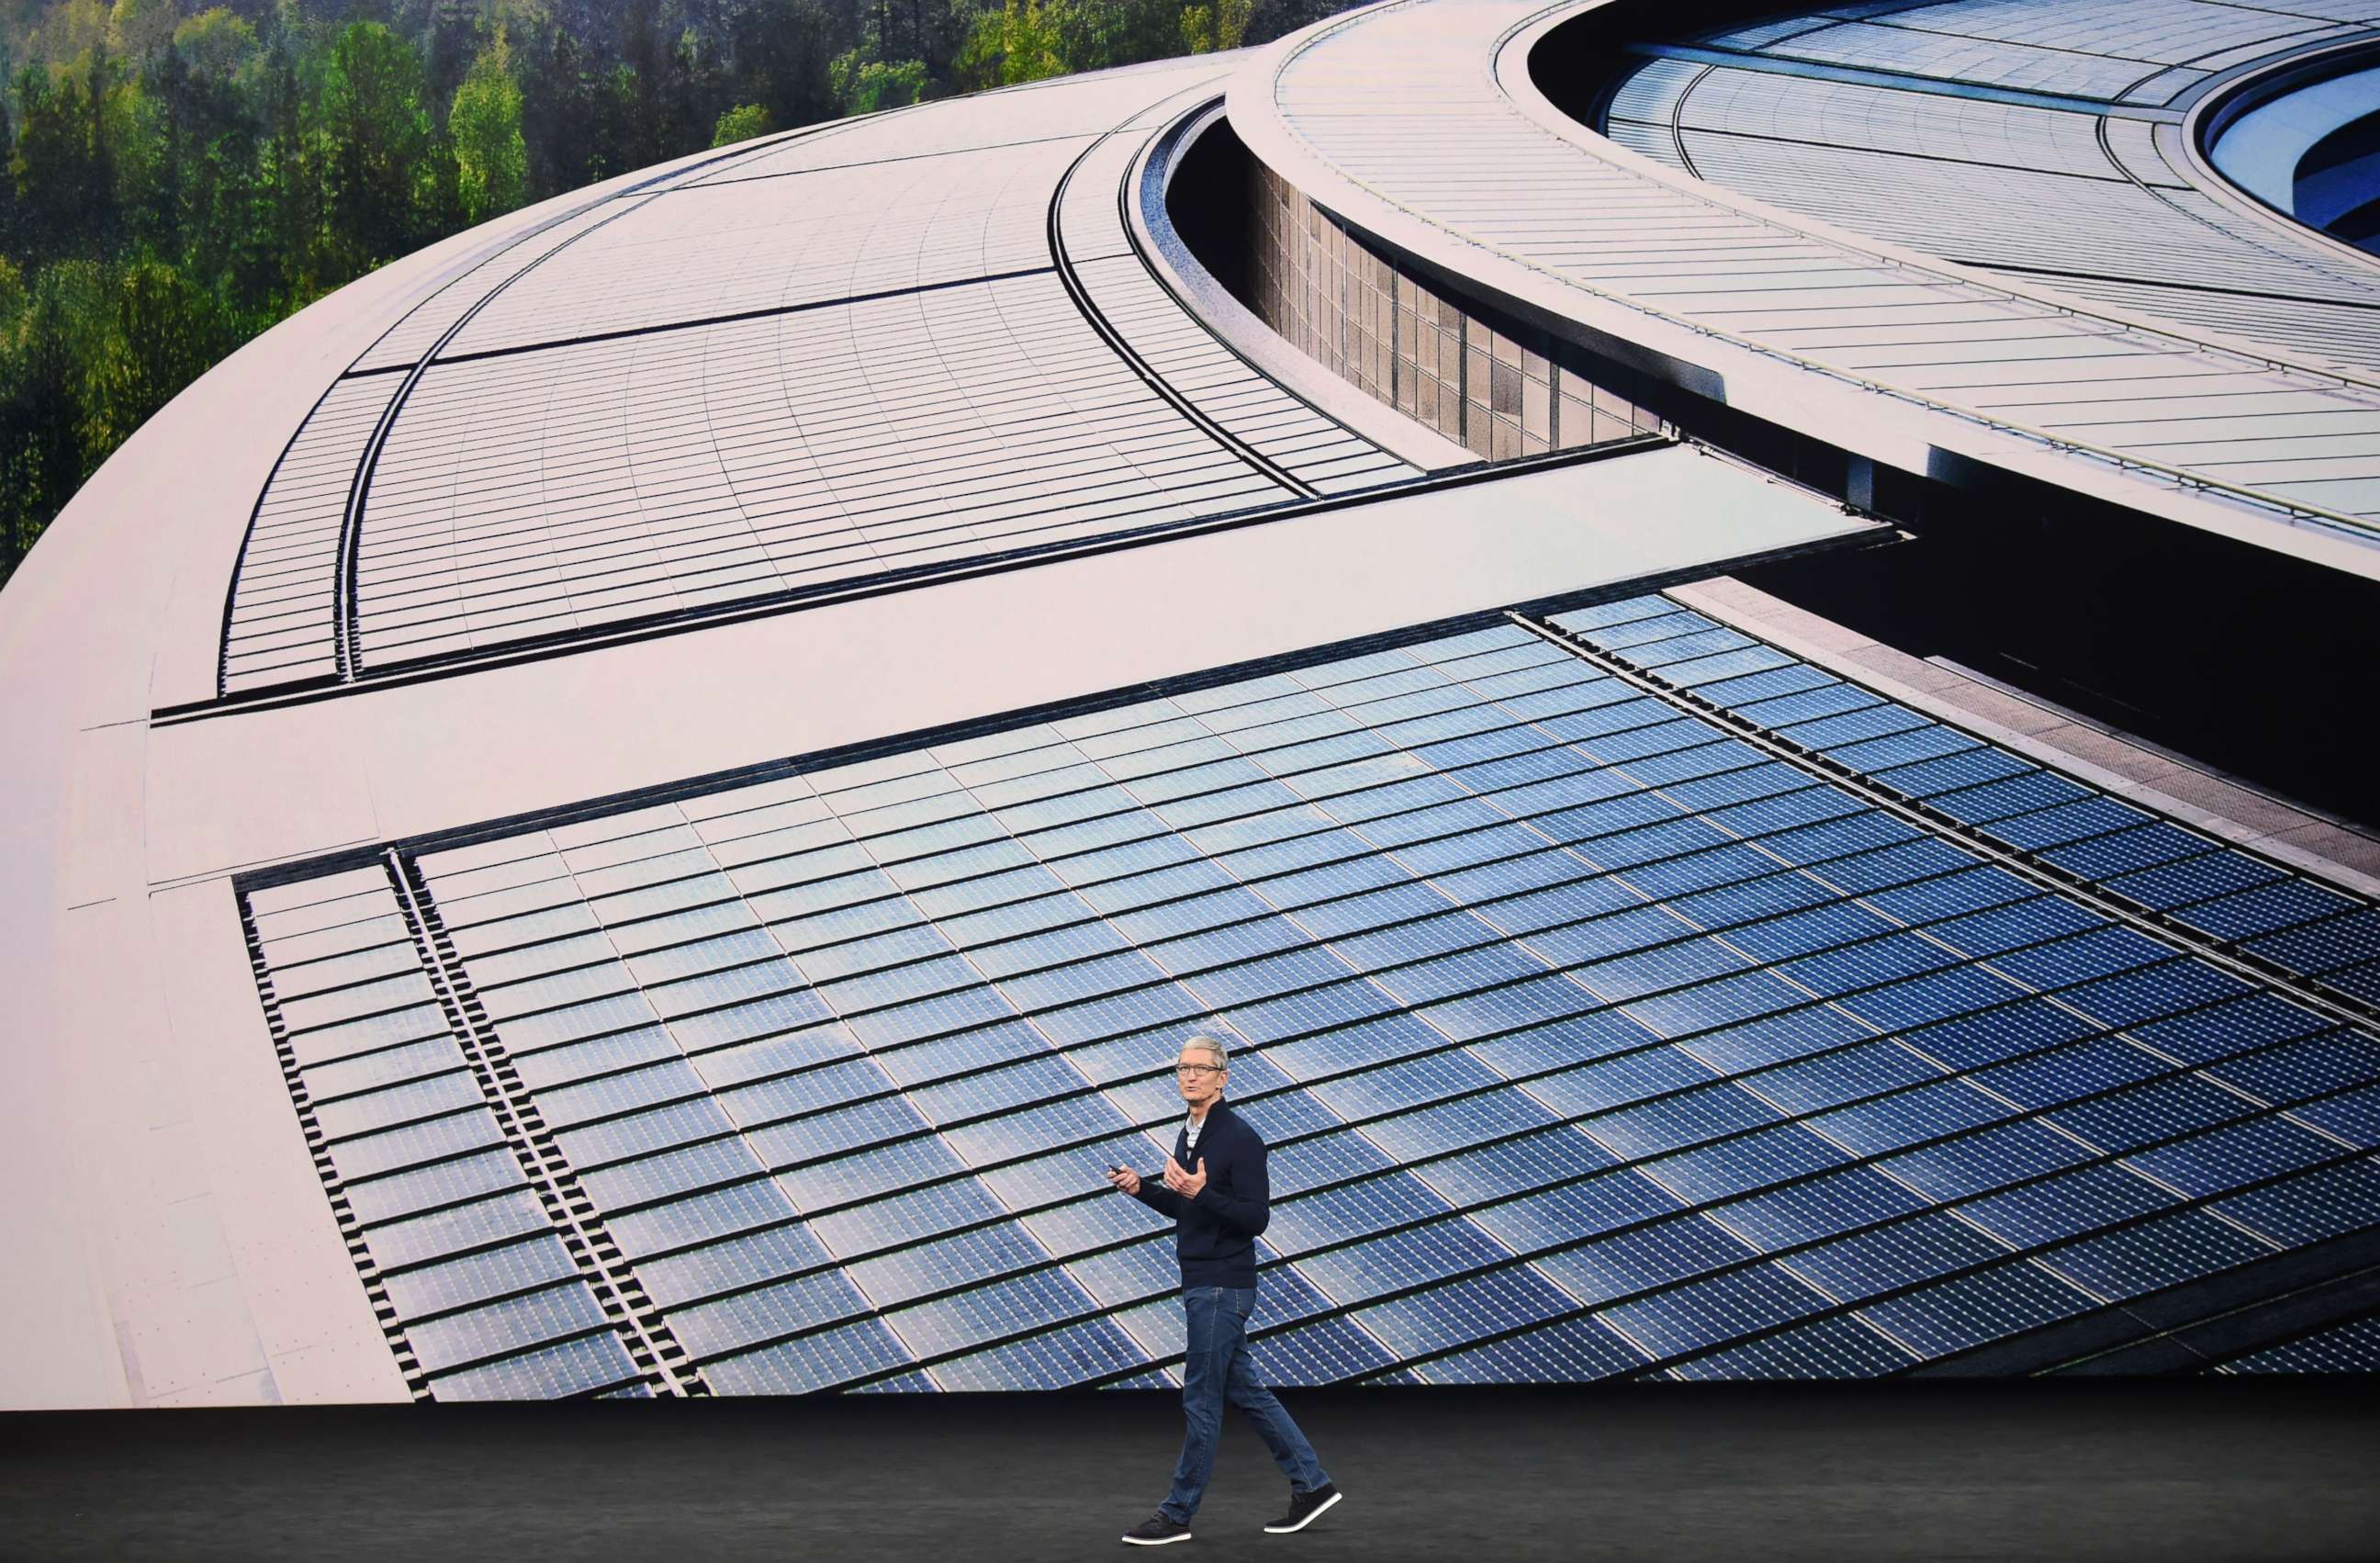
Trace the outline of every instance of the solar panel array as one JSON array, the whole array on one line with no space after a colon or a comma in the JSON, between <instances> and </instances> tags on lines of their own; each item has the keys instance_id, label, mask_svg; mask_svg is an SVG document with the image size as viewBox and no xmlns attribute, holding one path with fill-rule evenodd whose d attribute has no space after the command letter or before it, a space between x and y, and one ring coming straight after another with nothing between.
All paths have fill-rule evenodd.
<instances>
[{"instance_id":1,"label":"solar panel array","mask_svg":"<svg viewBox=\"0 0 2380 1563\"><path fill-rule=\"evenodd\" d=\"M1710 706L1914 803L1936 821L2103 894L2290 977L2314 983L2337 1000L2380 1010L2380 914L2369 903L2216 840L1846 681L1661 597L1559 620L1586 644ZM1605 614L1652 609L1638 617L1607 620Z\"/></svg>"},{"instance_id":2,"label":"solar panel array","mask_svg":"<svg viewBox=\"0 0 2380 1563\"><path fill-rule=\"evenodd\" d=\"M375 866L248 893L244 913L285 1075L306 1120L310 1149L359 1264L372 1275L373 1301L407 1374L435 1378L440 1399L549 1398L607 1389L642 1389L656 1355L618 1320L625 1314L616 1288L584 1263L586 1243L471 1045L393 879Z\"/></svg>"},{"instance_id":3,"label":"solar panel array","mask_svg":"<svg viewBox=\"0 0 2380 1563\"><path fill-rule=\"evenodd\" d=\"M2232 1373L2271 1374L2362 1374L2380 1370L2380 1316L2371 1316L2320 1329L2298 1339L2243 1356L2223 1366Z\"/></svg>"},{"instance_id":4,"label":"solar panel array","mask_svg":"<svg viewBox=\"0 0 2380 1563\"><path fill-rule=\"evenodd\" d=\"M947 1390L1173 1383L1182 1329L1170 1228L1101 1181L1108 1162L1155 1167L1181 1115L1171 1060L1192 1025L1232 1042L1231 1102L1269 1142L1273 1202L1251 1345L1260 1373L1282 1384L1877 1374L1947 1363L2172 1286L2203 1281L2380 1224L2380 1039L2368 1021L2380 910L1983 744L1655 596L1524 623L1500 618L1215 675L1038 718L391 853L382 865L248 893L266 1000L365 1270L387 1294L423 1392Z\"/></svg>"},{"instance_id":5,"label":"solar panel array","mask_svg":"<svg viewBox=\"0 0 2380 1563\"><path fill-rule=\"evenodd\" d=\"M1861 18L1643 49L1657 57L1612 104L1614 140L1684 171L1682 136L1708 183L1668 182L1619 159L1585 128L1539 122L1510 94L1526 62L1487 63L1540 19L1572 8L1532 0L1413 1L1353 12L1276 60L1265 92L1245 92L1235 128L1259 157L1276 138L1319 163L1303 194L1335 211L1381 210L1366 221L1439 264L1478 275L1480 251L1579 290L1582 311L1617 303L1889 392L1974 414L2067 458L2077 446L2165 467L2336 517L2359 536L2380 517L2380 397L2367 369L2380 360L2362 271L2174 185L2156 140L2180 116L2155 104L2074 99L2073 92L2131 92L2153 74L2171 92L2240 49L2287 50L2337 20L2375 18L2373 6L2140 6L2122 0L1858 8ZM2172 33L2213 18L2224 45L2189 67L2101 59L2055 42L2062 24ZM1779 214L1798 209L1952 260L2004 268L1996 279L1950 274L1727 203L1711 192L1730 182ZM2108 125L2108 151L2087 180L2072 174L2079 119ZM2009 41L1943 32L1996 19L2025 33ZM2138 325L2077 311L2074 295L2105 299ZM1935 146L1938 165L1910 154L1912 135ZM2254 46L2226 43L2242 27L2265 30Z\"/></svg>"},{"instance_id":6,"label":"solar panel array","mask_svg":"<svg viewBox=\"0 0 2380 1563\"><path fill-rule=\"evenodd\" d=\"M1173 301L1130 247L1116 205L1132 160L1215 67L1176 64L878 116L684 170L540 227L431 295L335 385L269 481L228 606L221 691L231 695L385 672L1029 550L1189 522L1418 476L1415 470L1257 375Z\"/></svg>"}]
</instances>

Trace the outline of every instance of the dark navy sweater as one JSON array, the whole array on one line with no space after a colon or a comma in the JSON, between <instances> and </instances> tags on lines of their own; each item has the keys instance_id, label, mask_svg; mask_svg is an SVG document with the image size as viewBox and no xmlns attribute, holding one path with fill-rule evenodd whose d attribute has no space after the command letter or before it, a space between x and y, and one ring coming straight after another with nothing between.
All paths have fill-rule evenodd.
<instances>
[{"instance_id":1,"label":"dark navy sweater","mask_svg":"<svg viewBox=\"0 0 2380 1563\"><path fill-rule=\"evenodd\" d=\"M1253 1240L1269 1223L1267 1146L1256 1131L1220 1100L1208 1111L1195 1152L1188 1145L1186 1121L1177 1135L1173 1158L1195 1175L1203 1159L1208 1181L1196 1199L1186 1200L1164 1185L1160 1175L1143 1174L1138 1200L1176 1221L1178 1257L1184 1287L1256 1288L1257 1276Z\"/></svg>"}]
</instances>

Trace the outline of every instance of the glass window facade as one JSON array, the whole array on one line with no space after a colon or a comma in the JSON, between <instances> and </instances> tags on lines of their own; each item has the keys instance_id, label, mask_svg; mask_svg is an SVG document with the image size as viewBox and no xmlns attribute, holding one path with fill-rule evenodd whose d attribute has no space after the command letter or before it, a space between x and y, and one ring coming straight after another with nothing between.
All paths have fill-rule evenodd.
<instances>
[{"instance_id":1,"label":"glass window facade","mask_svg":"<svg viewBox=\"0 0 2380 1563\"><path fill-rule=\"evenodd\" d=\"M1366 394L1402 411L1485 459L1500 461L1659 432L1660 420L1595 381L1592 362L1584 351L1542 333L1493 322L1369 243L1261 163L1251 160L1252 308L1274 331Z\"/></svg>"}]
</instances>

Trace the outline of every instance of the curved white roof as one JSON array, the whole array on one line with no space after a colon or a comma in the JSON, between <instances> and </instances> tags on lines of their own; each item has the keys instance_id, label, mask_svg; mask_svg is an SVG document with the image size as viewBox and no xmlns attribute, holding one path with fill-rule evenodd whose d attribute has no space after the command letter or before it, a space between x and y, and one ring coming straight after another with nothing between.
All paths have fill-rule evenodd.
<instances>
[{"instance_id":1,"label":"curved white roof","mask_svg":"<svg viewBox=\"0 0 2380 1563\"><path fill-rule=\"evenodd\" d=\"M1415 468L1257 377L1181 312L1134 251L1118 195L1127 169L1154 134L1220 79L1214 63L1137 71L1093 88L1002 94L997 128L971 145L960 116L921 110L836 126L638 182L528 232L446 287L358 357L309 418L263 495L233 587L221 679L225 695L383 672L977 560L1231 514L1416 475Z\"/></svg>"},{"instance_id":2,"label":"curved white roof","mask_svg":"<svg viewBox=\"0 0 2380 1563\"><path fill-rule=\"evenodd\" d=\"M1250 79L1270 93L1296 51L1148 67L897 112L686 160L516 215L384 269L252 342L153 419L76 497L0 599L0 724L9 734L0 955L16 1025L0 1055L3 1402L30 1406L1166 1383L1177 1359L1161 1230L1083 1178L1093 1154L1144 1159L1169 1144L1171 1028L1194 1016L1235 1038L1233 1096L1278 1147L1264 1366L1298 1383L1911 1371L2069 1351L2149 1288L2227 1308L2361 1243L2380 1197L2362 1104L2380 1071L2380 908L2317 864L2237 842L2041 763L1654 592L1732 564L1876 538L1877 523L1698 449L1645 439L1491 470L1252 333L1165 224L1166 134ZM1375 122L1384 177L1411 165L1424 114L1471 133L1467 78L1412 63L1443 91ZM1524 161L1433 186L1530 200ZM1508 291L1519 263L1472 247L1465 263ZM2112 493L2140 480L2050 455ZM1876 438L1930 440L1938 409Z\"/></svg>"},{"instance_id":3,"label":"curved white roof","mask_svg":"<svg viewBox=\"0 0 2380 1563\"><path fill-rule=\"evenodd\" d=\"M2015 287L2038 287L2372 382L2380 372L2380 261L2240 201L2210 175L2183 120L2216 91L2281 64L2374 39L2380 5L2239 6L2067 0L2046 6L1932 4L1873 11L1853 21L1815 13L1797 24L1650 43L1658 57L1620 88L1609 115L1614 139L1703 180L1925 253L1954 259ZM2143 397L2104 397L2095 444L2117 445L2232 482L2360 515L2380 508L2380 459L2360 451L2354 427L2248 428L2234 441L2191 420L2159 436L2169 411ZM1825 67L1853 62L1892 77L1849 81ZM2163 383L2142 390L2189 393L2191 385ZM2026 92L2071 100L2063 105L2027 100Z\"/></svg>"},{"instance_id":4,"label":"curved white roof","mask_svg":"<svg viewBox=\"0 0 2380 1563\"><path fill-rule=\"evenodd\" d=\"M2103 202L2106 224L2129 201L2154 219L2173 270L2253 268L2259 285L2312 293L2314 305L2289 311L2323 336L2323 299L2351 304L2370 286L2358 266L2198 198L2138 186L2134 174L2157 163L2142 133L2180 116L2160 105L2244 54L2287 54L2341 27L2281 6L2242 20L2231 6L2159 6L2165 31L2137 61L1997 37L1990 18L2046 31L2132 25L2140 6L1944 5L1869 20L1825 16L1662 51L1613 105L1625 136L1609 140L1557 110L1530 79L1528 57L1538 39L1596 1L1401 0L1340 17L1283 41L1231 85L1231 119L1252 151L1314 199L1389 241L1524 304L1670 359L1675 376L1745 409L1920 473L1937 448L2368 574L2380 484L2238 460L2231 436L2317 427L2356 449L2380 433L2380 385L2349 342L2313 354L2292 330L2252 328L2244 305L2149 308L2168 295L2114 281L2037 276L2014 266L2011 250L2046 257L2063 237L2024 193L2086 156L2108 186L2050 210ZM1717 61L1739 67L1709 111L1772 123L1783 137L1802 119L1850 120L1841 136L2024 146L2003 175L1961 165L1917 177L1880 156L1845 175L1844 156L1812 155L1772 181L1758 170L1765 142L1711 138L1721 171L1694 178L1657 128ZM2110 128L2106 147L2091 146L2091 107ZM1391 99L1372 88L1384 77L1411 84Z\"/></svg>"},{"instance_id":5,"label":"curved white roof","mask_svg":"<svg viewBox=\"0 0 2380 1563\"><path fill-rule=\"evenodd\" d=\"M16 1405L386 1398L409 1387L357 1271L373 1258L335 1218L260 998L236 876L1150 680L1869 530L1870 524L1682 449L1559 465L1495 485L1415 483L1470 458L1286 353L1233 348L1250 323L1197 277L1144 189L1154 137L1214 96L1232 60L1116 71L838 124L654 169L502 220L385 268L266 333L151 420L54 524L0 601L0 711L12 736L1 923L15 1013L6 1068L9 1359L0 1398ZM250 906L267 946L346 892L311 880ZM472 661L537 639L540 655Z\"/></svg>"}]
</instances>

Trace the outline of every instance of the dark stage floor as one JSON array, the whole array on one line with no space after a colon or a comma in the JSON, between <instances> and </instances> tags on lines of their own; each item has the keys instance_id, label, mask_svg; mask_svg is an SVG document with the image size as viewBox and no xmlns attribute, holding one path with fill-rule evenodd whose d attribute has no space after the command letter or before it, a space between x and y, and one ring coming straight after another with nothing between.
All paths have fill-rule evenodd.
<instances>
[{"instance_id":1,"label":"dark stage floor","mask_svg":"<svg viewBox=\"0 0 2380 1563\"><path fill-rule=\"evenodd\" d=\"M1250 1430L1233 1415L1196 1540L1160 1557L1216 1559L1795 1558L2344 1558L2372 1556L2380 1532L2380 1422L2351 1386L2314 1382L2202 1381L1829 1387L1650 1386L1598 1391L1342 1391L1286 1395L1348 1500L1301 1536L1262 1535L1287 1491ZM864 1397L829 1402L703 1402L15 1415L0 1418L0 1554L11 1558L284 1557L349 1559L1072 1558L1132 1556L1115 1539L1161 1497L1180 1435L1178 1399L1157 1394L1074 1397Z\"/></svg>"}]
</instances>

